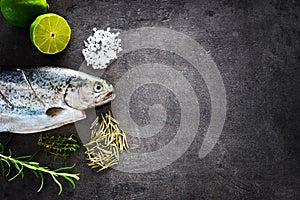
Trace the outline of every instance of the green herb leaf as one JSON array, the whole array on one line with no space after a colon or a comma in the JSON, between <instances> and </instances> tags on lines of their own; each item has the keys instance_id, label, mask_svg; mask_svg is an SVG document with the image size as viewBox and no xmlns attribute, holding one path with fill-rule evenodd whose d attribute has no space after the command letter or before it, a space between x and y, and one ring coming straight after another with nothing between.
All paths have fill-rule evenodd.
<instances>
[{"instance_id":1,"label":"green herb leaf","mask_svg":"<svg viewBox=\"0 0 300 200\"><path fill-rule=\"evenodd\" d=\"M62 177L69 181L72 185L73 189L77 188L76 187L76 185L74 181L74 180L66 176L64 176Z\"/></svg>"},{"instance_id":2,"label":"green herb leaf","mask_svg":"<svg viewBox=\"0 0 300 200\"><path fill-rule=\"evenodd\" d=\"M59 191L58 195L60 195L62 191L62 185L61 184L52 173L51 175L52 177L55 182L59 187Z\"/></svg>"},{"instance_id":3,"label":"green herb leaf","mask_svg":"<svg viewBox=\"0 0 300 200\"><path fill-rule=\"evenodd\" d=\"M53 170L55 172L57 172L65 170L73 169L76 165L77 164L73 164L73 165L68 167L64 167Z\"/></svg>"},{"instance_id":4,"label":"green herb leaf","mask_svg":"<svg viewBox=\"0 0 300 200\"><path fill-rule=\"evenodd\" d=\"M38 173L41 178L41 183L39 189L36 191L39 192L42 190L44 183L44 174L43 176L42 172L39 171Z\"/></svg>"}]
</instances>

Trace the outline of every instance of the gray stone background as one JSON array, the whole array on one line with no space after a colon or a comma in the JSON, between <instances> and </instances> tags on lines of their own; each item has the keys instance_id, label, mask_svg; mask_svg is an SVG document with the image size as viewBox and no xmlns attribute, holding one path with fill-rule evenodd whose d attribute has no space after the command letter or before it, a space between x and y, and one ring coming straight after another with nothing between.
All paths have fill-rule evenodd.
<instances>
[{"instance_id":1,"label":"gray stone background","mask_svg":"<svg viewBox=\"0 0 300 200\"><path fill-rule=\"evenodd\" d=\"M40 54L30 42L28 30L12 27L0 16L0 57L2 66L22 66L53 65L79 69L84 59L81 53L83 42L92 32L93 27L104 29L108 27L120 32L141 27L165 27L186 34L195 40L207 50L217 65L224 81L227 98L227 115L222 134L212 152L200 161L198 153L209 122L210 110L210 101L208 92L204 81L184 59L171 53L150 49L146 49L124 55L110 66L103 76L114 83L120 72L126 71L131 65L156 61L174 66L181 67L189 81L194 85L202 112L199 129L195 139L189 148L178 160L162 169L154 172L136 174L126 173L112 169L97 173L86 165L83 147L64 163L42 153L38 154L36 158L41 164L54 168L64 165L79 164L73 171L82 174L75 190L66 182L62 181L64 185L64 190L61 196L57 196L58 189L50 177L46 177L44 189L40 193L36 193L40 182L29 172L25 173L25 177L9 183L4 177L0 177L0 199L157 199L300 199L300 186L299 89L300 2L295 0L269 0L261 1L223 0L175 1L161 0L145 1L135 0L131 1L119 0L48 0L50 11L64 16L68 21L72 29L72 38L66 50L59 55L51 56ZM128 136L129 143L139 145L135 152L146 152L155 150L166 144L175 136L180 120L180 109L173 93L158 85L148 85L135 92L131 100L131 116L137 124L149 124L149 118L143 106L150 104L157 100L167 108L169 118L163 130L154 138L141 140ZM24 136L15 134L9 146L16 155L32 154L37 148L38 133ZM76 134L76 127L72 124L49 132L55 134ZM98 114L110 109L110 104L96 109ZM0 135L1 142L7 140L9 136L5 134Z\"/></svg>"}]
</instances>

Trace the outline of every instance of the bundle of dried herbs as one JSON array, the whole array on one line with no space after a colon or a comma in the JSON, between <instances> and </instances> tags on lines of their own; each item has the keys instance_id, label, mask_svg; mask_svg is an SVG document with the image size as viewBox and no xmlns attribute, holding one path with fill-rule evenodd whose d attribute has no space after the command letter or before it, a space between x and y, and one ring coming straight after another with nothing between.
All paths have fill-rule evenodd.
<instances>
[{"instance_id":1,"label":"bundle of dried herbs","mask_svg":"<svg viewBox=\"0 0 300 200\"><path fill-rule=\"evenodd\" d=\"M99 116L92 124L90 129L92 130L90 142L84 145L86 148L87 159L89 162L88 166L95 168L99 168L97 172L99 172L114 165L118 164L119 160L119 152L121 152L128 149L128 145L126 137L124 131L120 129L117 121L112 117L109 111L104 117L101 113L101 117L102 121L99 124L100 118Z\"/></svg>"},{"instance_id":2,"label":"bundle of dried herbs","mask_svg":"<svg viewBox=\"0 0 300 200\"><path fill-rule=\"evenodd\" d=\"M77 151L80 147L78 140L72 135L64 136L59 135L57 136L49 134L41 134L39 137L38 143L37 143L39 147L47 153L51 154L55 156L55 159L59 157L63 158L64 160L68 158L73 152Z\"/></svg>"}]
</instances>

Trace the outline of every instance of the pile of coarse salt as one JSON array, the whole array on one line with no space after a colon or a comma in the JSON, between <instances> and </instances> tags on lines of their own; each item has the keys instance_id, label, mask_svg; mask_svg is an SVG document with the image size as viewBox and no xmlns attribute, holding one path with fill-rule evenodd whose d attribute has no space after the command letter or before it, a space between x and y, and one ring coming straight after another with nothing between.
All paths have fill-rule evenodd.
<instances>
[{"instance_id":1,"label":"pile of coarse salt","mask_svg":"<svg viewBox=\"0 0 300 200\"><path fill-rule=\"evenodd\" d=\"M107 28L107 30L98 30L95 28L93 28L94 34L88 37L86 41L84 41L85 48L82 51L83 54L87 63L87 65L91 65L95 69L105 69L113 60L117 58L117 53L118 53L122 50L121 45L121 39L118 38L119 32L115 33L110 32L110 28Z\"/></svg>"}]
</instances>

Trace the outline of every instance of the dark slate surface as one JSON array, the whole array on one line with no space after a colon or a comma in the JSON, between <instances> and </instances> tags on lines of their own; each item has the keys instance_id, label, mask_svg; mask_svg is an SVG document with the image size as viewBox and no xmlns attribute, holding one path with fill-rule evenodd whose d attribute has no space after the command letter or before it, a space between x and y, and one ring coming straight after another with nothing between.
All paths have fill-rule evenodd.
<instances>
[{"instance_id":1,"label":"dark slate surface","mask_svg":"<svg viewBox=\"0 0 300 200\"><path fill-rule=\"evenodd\" d=\"M209 53L217 65L225 85L227 100L227 115L222 134L213 150L204 159L199 159L198 154L209 123L210 111L210 97L202 77L196 73L194 68L181 57L168 52L150 49L146 49L124 55L104 73L104 77L115 83L119 76L133 65L150 62L164 63L181 69L187 79L194 87L202 113L196 137L185 153L173 163L159 170L145 173L128 173L112 169L97 173L86 165L83 147L64 163L40 153L35 159L52 168L79 163L73 171L82 174L75 191L65 181L63 195L57 196L58 188L48 176L44 188L40 193L36 193L40 182L28 171L24 178L8 183L4 177L0 177L0 199L157 199L300 199L300 186L299 103L300 23L299 19L300 7L299 1L270 0L262 1L205 0L201 1L138 1L101 0L96 1L62 0L49 0L50 11L58 13L65 17L69 22L73 32L72 39L68 47L63 53L53 56L41 55L30 42L28 30L11 27L1 16L0 47L0 57L2 66L41 65L65 66L78 70L84 60L81 53L83 42L92 32L92 27L103 28L110 27L121 32L139 27L165 27L182 33L191 37L204 47ZM131 116L139 126L150 122L147 105L152 105L156 101L166 107L168 118L163 130L157 136L145 139L129 136L129 142L133 152L147 152L160 149L174 138L180 122L180 105L170 90L156 84L142 86L132 96L130 106ZM16 155L32 154L37 148L38 133L24 136L15 135L9 146ZM49 132L55 134L73 133L78 137L76 127L72 124ZM98 113L111 109L109 105L97 109ZM1 142L7 140L9 135L0 135Z\"/></svg>"}]
</instances>

